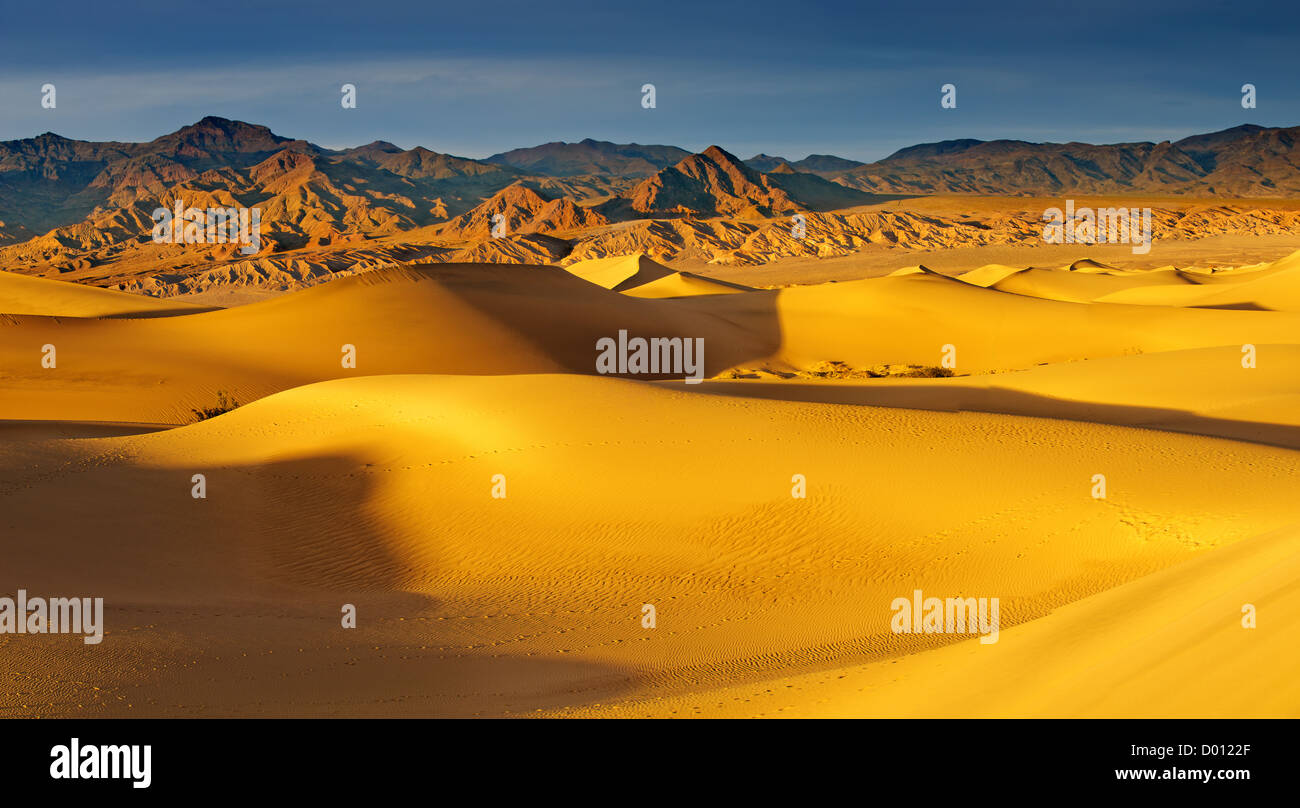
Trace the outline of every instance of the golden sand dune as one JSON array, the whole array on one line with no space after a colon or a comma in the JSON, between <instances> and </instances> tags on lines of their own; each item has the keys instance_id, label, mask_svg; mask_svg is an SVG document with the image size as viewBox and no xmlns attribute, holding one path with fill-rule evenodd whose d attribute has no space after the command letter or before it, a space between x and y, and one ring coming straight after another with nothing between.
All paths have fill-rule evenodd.
<instances>
[{"instance_id":1,"label":"golden sand dune","mask_svg":"<svg viewBox=\"0 0 1300 808\"><path fill-rule=\"evenodd\" d=\"M1084 258L1072 262L1066 267L1067 271L1080 273L1123 274L1127 274L1124 271L1112 266L1090 259Z\"/></svg>"},{"instance_id":2,"label":"golden sand dune","mask_svg":"<svg viewBox=\"0 0 1300 808\"><path fill-rule=\"evenodd\" d=\"M585 260L574 263L565 269L572 274L604 288L616 291L623 291L673 275L673 270L654 261L643 253L632 254Z\"/></svg>"},{"instance_id":3,"label":"golden sand dune","mask_svg":"<svg viewBox=\"0 0 1300 808\"><path fill-rule=\"evenodd\" d=\"M191 410L211 407L223 390L242 403L301 384L346 376L418 372L475 374L595 371L596 341L625 330L650 336L703 338L709 347L704 360L710 376L733 364L769 355L776 348L775 317L755 321L752 331L741 329L708 311L680 308L666 301L639 300L591 285L560 269L544 267L440 264L369 272L259 303L196 315L145 320L72 320L32 316L0 317L0 418L132 421L181 423L191 419ZM55 346L57 367L42 367L42 348ZM343 367L345 345L356 348L356 368Z\"/></svg>"},{"instance_id":4,"label":"golden sand dune","mask_svg":"<svg viewBox=\"0 0 1300 808\"><path fill-rule=\"evenodd\" d=\"M1216 714L1221 703L1195 699L1252 664L1282 688L1247 709L1255 713L1295 712L1295 690L1278 673L1295 667L1295 567L1288 555L1300 516L1293 492L1300 452L1197 436L1044 419L736 398L590 376L384 377L332 381L284 392L201 424L135 437L11 441L0 447L6 567L32 590L105 596L108 635L90 654L77 638L53 637L0 646L0 660L23 684L0 695L0 711L29 715L527 715L542 712L655 713L876 712L974 714ZM1001 640L890 632L890 602L919 588L931 594L1001 598ZM1235 629L1242 601L1260 605L1260 630ZM1146 659L1139 685L1111 696L1097 681L1123 682ZM357 605L358 629L339 627L344 603ZM189 496L195 473L206 474L207 499ZM1110 480L1106 500L1090 494L1097 473ZM807 499L790 496L795 474L807 478ZM933 682L967 682L936 700ZM656 607L655 628L642 627L644 603ZM1198 665L1224 646L1240 656ZM497 474L504 475L506 498L491 497Z\"/></svg>"},{"instance_id":5,"label":"golden sand dune","mask_svg":"<svg viewBox=\"0 0 1300 808\"><path fill-rule=\"evenodd\" d=\"M948 411L989 412L1153 428L1245 440L1300 449L1300 344L1256 346L1256 367L1244 368L1240 349L1230 346L1105 358L1043 366L1021 371L950 378L882 378L863 383L826 384L805 379L781 382L709 381L700 385L703 390L726 395Z\"/></svg>"},{"instance_id":6,"label":"golden sand dune","mask_svg":"<svg viewBox=\"0 0 1300 808\"><path fill-rule=\"evenodd\" d=\"M651 298L666 298L718 294L733 294L745 291L753 291L750 287L721 281L686 272L678 272L654 261L642 253L579 261L566 267L566 271L601 287L636 297Z\"/></svg>"},{"instance_id":7,"label":"golden sand dune","mask_svg":"<svg viewBox=\"0 0 1300 808\"><path fill-rule=\"evenodd\" d=\"M897 277L913 275L920 275L939 274L928 268L923 265L917 265L913 266L903 267L888 274L888 277Z\"/></svg>"},{"instance_id":8,"label":"golden sand dune","mask_svg":"<svg viewBox=\"0 0 1300 808\"><path fill-rule=\"evenodd\" d=\"M0 316L0 550L11 589L105 597L108 636L93 648L67 635L0 642L0 662L16 684L0 690L0 715L1300 715L1300 565L1300 312L1281 310L1299 281L1289 260L1197 279L1172 267L1151 273L985 266L954 279L924 269L868 280L718 294L639 256L575 268L440 264L371 271L240 308L163 317ZM753 375L759 379L644 382L593 376L596 340L619 332L704 339L706 376ZM998 597L1000 637L891 632L891 603L920 590L933 597ZM809 382L818 367L934 366L955 355L957 377ZM1209 308L1153 295L1151 303L1087 301L1188 288L1259 305ZM197 424L161 430L215 404L221 390L245 405ZM666 282L694 290L665 300L635 297ZM1242 604L1258 609L1258 629L1241 627ZM357 607L357 629L339 625L344 603ZM57 366L42 367L44 346L57 347ZM347 345L356 348L356 368L341 363Z\"/></svg>"},{"instance_id":9,"label":"golden sand dune","mask_svg":"<svg viewBox=\"0 0 1300 808\"><path fill-rule=\"evenodd\" d=\"M0 317L0 418L183 423L193 410L211 408L222 390L241 403L299 385L339 377L393 373L481 374L595 371L596 342L626 329L632 335L703 338L707 377L732 368L792 372L836 361L857 369L894 363L936 367L950 354L959 373L1017 370L1044 363L1213 346L1286 344L1300 332L1300 313L1061 302L982 288L928 272L816 286L652 300L616 293L553 267L436 264L368 272L266 301L221 311L154 319L100 320L23 316ZM57 368L42 366L45 345L57 350ZM343 366L346 345L356 349L356 368Z\"/></svg>"},{"instance_id":10,"label":"golden sand dune","mask_svg":"<svg viewBox=\"0 0 1300 808\"><path fill-rule=\"evenodd\" d=\"M1171 266L1142 271L1120 270L1092 260L1079 260L1062 269L1018 268L990 265L957 275L964 282L1027 296L1069 302L1104 302L1159 306L1194 306L1198 307L1300 311L1300 251L1273 262L1211 272L1186 270Z\"/></svg>"},{"instance_id":11,"label":"golden sand dune","mask_svg":"<svg viewBox=\"0 0 1300 808\"><path fill-rule=\"evenodd\" d=\"M1289 343L1300 333L1300 316L1291 313L1196 309L1062 302L980 288L938 275L917 274L781 290L777 305L782 343L767 365L774 369L808 368L822 361L837 360L862 369L883 363L940 366L946 344L954 347L957 371L963 373L1024 369L1042 363L1225 345ZM758 305L761 299L753 294L680 301L681 308L708 307L740 323L745 307Z\"/></svg>"},{"instance_id":12,"label":"golden sand dune","mask_svg":"<svg viewBox=\"0 0 1300 808\"><path fill-rule=\"evenodd\" d=\"M621 717L680 715L719 717L1030 718L1054 716L1085 717L1230 718L1296 716L1300 702L1300 682L1294 675L1300 600L1300 530L1293 526L1219 548L1144 578L1063 607L1038 620L1008 630L994 646L965 642L879 664L834 668L777 679L720 687L703 694L642 694L627 701L553 711L557 715ZM1246 630L1239 621L1244 603L1269 616L1269 625Z\"/></svg>"},{"instance_id":13,"label":"golden sand dune","mask_svg":"<svg viewBox=\"0 0 1300 808\"><path fill-rule=\"evenodd\" d=\"M1014 267L998 264L988 264L962 273L956 277L964 282L983 287L992 286L1012 275L1025 271L1024 267Z\"/></svg>"},{"instance_id":14,"label":"golden sand dune","mask_svg":"<svg viewBox=\"0 0 1300 808\"><path fill-rule=\"evenodd\" d=\"M1225 267L1217 267L1209 271L1190 269L1178 271L1197 284L1216 284L1227 283L1232 284L1261 278L1273 274L1288 271L1300 266L1300 251L1296 251L1276 260L1244 265Z\"/></svg>"},{"instance_id":15,"label":"golden sand dune","mask_svg":"<svg viewBox=\"0 0 1300 808\"><path fill-rule=\"evenodd\" d=\"M1047 269L1030 268L1007 276L991 284L991 288L1006 292L1051 300L1073 302L1090 302L1109 294L1138 287L1158 286L1162 288L1172 284L1188 284L1186 280L1174 270L1154 270L1149 272L1120 274L1094 271Z\"/></svg>"},{"instance_id":16,"label":"golden sand dune","mask_svg":"<svg viewBox=\"0 0 1300 808\"><path fill-rule=\"evenodd\" d=\"M146 317L198 312L207 310L201 307L175 301L168 301L106 289L0 271L0 314L20 314L62 317Z\"/></svg>"},{"instance_id":17,"label":"golden sand dune","mask_svg":"<svg viewBox=\"0 0 1300 808\"><path fill-rule=\"evenodd\" d=\"M1186 306L1211 308L1300 312L1300 262L1288 261L1248 273L1228 275L1229 283L1218 273L1211 276L1217 280L1204 285L1177 287L1145 287L1122 290L1097 298L1101 302L1129 303L1143 305Z\"/></svg>"},{"instance_id":18,"label":"golden sand dune","mask_svg":"<svg viewBox=\"0 0 1300 808\"><path fill-rule=\"evenodd\" d=\"M709 295L732 294L756 291L751 287L718 280L687 272L675 272L670 275L624 291L626 295L643 298L676 298Z\"/></svg>"}]
</instances>

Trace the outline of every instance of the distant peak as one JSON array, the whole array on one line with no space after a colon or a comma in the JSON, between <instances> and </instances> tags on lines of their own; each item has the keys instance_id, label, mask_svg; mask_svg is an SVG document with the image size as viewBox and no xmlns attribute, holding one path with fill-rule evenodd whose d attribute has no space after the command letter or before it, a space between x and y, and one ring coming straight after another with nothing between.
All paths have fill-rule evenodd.
<instances>
[{"instance_id":1,"label":"distant peak","mask_svg":"<svg viewBox=\"0 0 1300 808\"><path fill-rule=\"evenodd\" d=\"M207 116L192 124L182 127L179 131L183 132L189 130L203 130L210 131L215 129L228 132L244 130L270 133L269 127L216 116Z\"/></svg>"},{"instance_id":2,"label":"distant peak","mask_svg":"<svg viewBox=\"0 0 1300 808\"><path fill-rule=\"evenodd\" d=\"M297 170L305 166L315 169L316 163L312 156L293 148L287 148L270 156L253 168L254 176L265 177L272 173L285 173Z\"/></svg>"},{"instance_id":3,"label":"distant peak","mask_svg":"<svg viewBox=\"0 0 1300 808\"><path fill-rule=\"evenodd\" d=\"M400 147L390 142L380 140L376 140L357 148L359 149L374 150L389 152L398 152L403 151Z\"/></svg>"},{"instance_id":4,"label":"distant peak","mask_svg":"<svg viewBox=\"0 0 1300 808\"><path fill-rule=\"evenodd\" d=\"M892 159L908 157L933 157L949 155L967 150L985 143L985 141L966 138L919 144L898 150L886 159Z\"/></svg>"},{"instance_id":5,"label":"distant peak","mask_svg":"<svg viewBox=\"0 0 1300 808\"><path fill-rule=\"evenodd\" d=\"M716 145L711 145L701 154L717 162L741 163L740 159Z\"/></svg>"},{"instance_id":6,"label":"distant peak","mask_svg":"<svg viewBox=\"0 0 1300 808\"><path fill-rule=\"evenodd\" d=\"M206 136L218 134L230 139L257 138L279 141L286 141L290 139L277 136L266 126L214 116L207 116L192 124L182 127L171 135L179 138Z\"/></svg>"},{"instance_id":7,"label":"distant peak","mask_svg":"<svg viewBox=\"0 0 1300 808\"><path fill-rule=\"evenodd\" d=\"M516 180L509 185L494 194L492 198L510 201L525 199L533 200L550 201L548 197L542 195L522 180Z\"/></svg>"}]
</instances>

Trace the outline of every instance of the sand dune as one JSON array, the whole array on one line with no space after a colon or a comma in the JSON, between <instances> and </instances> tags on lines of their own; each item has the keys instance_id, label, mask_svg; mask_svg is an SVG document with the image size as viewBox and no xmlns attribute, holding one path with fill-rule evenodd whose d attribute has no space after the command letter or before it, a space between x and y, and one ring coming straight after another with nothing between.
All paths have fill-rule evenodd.
<instances>
[{"instance_id":1,"label":"sand dune","mask_svg":"<svg viewBox=\"0 0 1300 808\"><path fill-rule=\"evenodd\" d=\"M654 261L642 253L579 261L566 267L567 271L596 285L634 297L653 298L667 298L719 294L732 294L753 290L749 287L708 278L688 272L678 272Z\"/></svg>"},{"instance_id":2,"label":"sand dune","mask_svg":"<svg viewBox=\"0 0 1300 808\"><path fill-rule=\"evenodd\" d=\"M23 691L0 696L8 713L124 715L514 715L666 700L660 714L766 711L769 702L741 694L794 688L780 703L795 710L927 712L923 677L898 678L893 661L952 676L952 665L927 666L928 654L956 655L982 676L1030 671L1035 648L1063 670L1082 637L1068 605L1118 616L1116 587L1257 543L1300 520L1292 490L1299 465L1294 451L1201 437L1050 420L730 398L609 379L564 375L491 377L386 376L333 381L288 391L201 424L137 437L14 442L3 449L7 568L35 590L96 592L108 600L109 636L93 656L65 637L0 648L6 667L24 675ZM1001 597L1003 637L996 645L888 631L889 602L916 589ZM1186 644L1217 623L1234 624L1240 597L1261 601L1279 633L1284 615L1270 610L1297 570L1272 566L1270 550L1222 581L1221 616L1203 602L1184 624L1172 620L1183 599L1161 606L1160 643ZM1087 713L1102 692L1079 676L1024 690L1010 688L944 704L956 713ZM1137 714L1216 710L1187 700L1245 662L1206 669L1178 666L1182 689L1145 688ZM836 703L838 675L855 675L862 664L879 683L868 696ZM337 624L341 603L356 603L361 626L350 633ZM1102 471L1112 480L1108 500L1090 497L1091 475ZM193 473L207 474L208 499L188 497ZM809 499L791 499L791 475L807 475ZM506 475L508 497L491 499L492 475ZM1261 639L1263 650L1294 654L1295 644ZM1118 678L1128 665L1097 639ZM657 607L656 628L640 625L645 602ZM819 689L804 684L807 671L832 681ZM574 417L574 401L602 417ZM1279 695L1257 710L1294 705ZM107 524L122 541L97 541ZM37 529L57 542L25 541ZM1258 663L1260 646L1240 649Z\"/></svg>"},{"instance_id":3,"label":"sand dune","mask_svg":"<svg viewBox=\"0 0 1300 808\"><path fill-rule=\"evenodd\" d=\"M1142 305L1191 306L1203 308L1237 309L1300 312L1300 262L1288 261L1280 266L1275 265L1249 273L1231 276L1233 282L1225 283L1220 280L1203 285L1187 287L1149 287L1133 288L1111 293L1099 298L1100 302L1128 303Z\"/></svg>"},{"instance_id":4,"label":"sand dune","mask_svg":"<svg viewBox=\"0 0 1300 808\"><path fill-rule=\"evenodd\" d=\"M959 374L1019 370L1045 363L1214 346L1287 344L1300 332L1300 313L1062 302L986 289L930 273L767 291L640 300L585 281L565 271L546 267L439 264L369 272L265 301L221 311L146 320L77 320L23 315L0 318L0 363L7 371L0 383L0 418L129 421L183 423L225 391L241 403L302 384L349 376L394 373L490 374L556 372L594 373L596 341L625 329L632 335L703 338L707 376L730 370L804 371L830 361L862 369L885 363L938 367L952 345ZM43 368L41 350L47 344L57 348L58 368ZM357 348L357 368L342 367L344 345Z\"/></svg>"},{"instance_id":5,"label":"sand dune","mask_svg":"<svg viewBox=\"0 0 1300 808\"><path fill-rule=\"evenodd\" d=\"M898 277L914 275L926 275L939 274L928 268L923 265L918 265L914 266L903 267L888 274L888 277Z\"/></svg>"},{"instance_id":6,"label":"sand dune","mask_svg":"<svg viewBox=\"0 0 1300 808\"><path fill-rule=\"evenodd\" d=\"M0 313L69 317L142 317L201 312L207 309L190 304L164 300L78 284L0 271Z\"/></svg>"},{"instance_id":7,"label":"sand dune","mask_svg":"<svg viewBox=\"0 0 1300 808\"><path fill-rule=\"evenodd\" d=\"M192 418L190 409L210 407L223 389L241 403L299 385L330 378L389 373L480 374L595 371L596 341L625 329L635 335L704 338L709 347L704 359L710 376L733 364L769 354L776 345L774 317L746 332L708 311L681 309L664 301L640 300L601 289L558 269L545 267L443 264L365 273L269 300L221 311L152 320L74 320L27 316L0 317L0 366L7 370L0 382L0 418L135 421L182 423ZM56 346L57 369L45 369L40 362L44 345ZM344 345L356 347L356 369L342 367Z\"/></svg>"},{"instance_id":8,"label":"sand dune","mask_svg":"<svg viewBox=\"0 0 1300 808\"><path fill-rule=\"evenodd\" d=\"M1110 265L1091 259L1086 258L1073 261L1065 269L1070 272L1081 273L1122 274L1124 271Z\"/></svg>"},{"instance_id":9,"label":"sand dune","mask_svg":"<svg viewBox=\"0 0 1300 808\"><path fill-rule=\"evenodd\" d=\"M957 372L967 373L1024 369L1043 363L1212 346L1293 342L1300 329L1300 319L1292 313L1170 308L1111 304L1085 304L1047 300L981 288L936 275L916 274L781 290L777 306L780 319L781 348L765 366L777 370L808 368L820 361L838 360L863 369L883 362L939 366L945 345L955 346ZM681 307L709 306L738 318L750 295L734 295L712 301L681 301Z\"/></svg>"},{"instance_id":10,"label":"sand dune","mask_svg":"<svg viewBox=\"0 0 1300 808\"><path fill-rule=\"evenodd\" d=\"M1096 262L1049 270L987 264L952 278L924 269L866 280L718 294L709 281L634 256L555 267L439 264L375 270L239 308L165 316L73 315L46 280L20 290L45 311L0 313L0 540L8 588L105 597L108 635L92 652L75 636L0 642L0 661L16 682L0 694L0 714L29 716L264 715L1299 716L1300 580L1300 312L1285 309L1300 282L1295 259L1219 273L1115 271ZM596 340L618 333L704 338L706 383L593 376ZM993 645L967 635L893 633L890 603L918 589L936 596L999 597L1002 633ZM878 365L936 371L950 345L957 376L859 379ZM244 406L179 428L221 391ZM1257 305L1193 306L1181 289ZM340 627L342 604L357 606L358 628ZM1240 627L1245 603L1258 607L1259 628ZM41 367L42 346L57 346L57 368ZM342 367L342 345L356 346L357 367ZM206 498L191 497L194 475L204 474ZM656 626L642 627L644 604L655 606ZM1241 364L1246 343L1255 346L1255 368ZM807 483L807 498L792 497L797 474Z\"/></svg>"},{"instance_id":11,"label":"sand dune","mask_svg":"<svg viewBox=\"0 0 1300 808\"><path fill-rule=\"evenodd\" d=\"M663 299L708 295L731 294L755 291L752 287L718 280L687 272L675 272L670 275L627 290L622 293L633 297Z\"/></svg>"},{"instance_id":12,"label":"sand dune","mask_svg":"<svg viewBox=\"0 0 1300 808\"><path fill-rule=\"evenodd\" d=\"M1217 267L1210 271L1180 270L1180 272L1198 284L1233 283L1258 279L1275 273L1284 272L1300 266L1300 251L1296 251L1276 260L1237 266Z\"/></svg>"},{"instance_id":13,"label":"sand dune","mask_svg":"<svg viewBox=\"0 0 1300 808\"><path fill-rule=\"evenodd\" d=\"M683 715L715 717L1030 718L1057 716L1081 717L1226 718L1296 716L1300 685L1290 673L1297 664L1294 626L1300 615L1300 533L1294 526L1223 547L1144 578L1063 607L1035 621L1008 630L995 646L961 643L877 664L843 667L685 695L644 693L621 702L554 711L557 716L620 717ZM1251 630L1243 629L1238 619L1245 602L1267 612L1274 623Z\"/></svg>"},{"instance_id":14,"label":"sand dune","mask_svg":"<svg viewBox=\"0 0 1300 808\"><path fill-rule=\"evenodd\" d=\"M990 287L1012 275L1025 271L1024 267L1014 267L998 264L988 264L962 273L956 277L964 282L981 287Z\"/></svg>"},{"instance_id":15,"label":"sand dune","mask_svg":"<svg viewBox=\"0 0 1300 808\"><path fill-rule=\"evenodd\" d=\"M579 261L565 268L571 273L601 287L617 291L622 291L671 276L674 272L667 267L654 261L642 253L634 253L629 255L623 255Z\"/></svg>"},{"instance_id":16,"label":"sand dune","mask_svg":"<svg viewBox=\"0 0 1300 808\"><path fill-rule=\"evenodd\" d=\"M1109 294L1138 287L1164 286L1189 283L1174 270L1119 274L1089 270L1060 270L1031 268L1012 274L990 285L994 289L1021 295L1059 301L1074 302L1090 302Z\"/></svg>"},{"instance_id":17,"label":"sand dune","mask_svg":"<svg viewBox=\"0 0 1300 808\"><path fill-rule=\"evenodd\" d=\"M799 378L785 382L709 381L700 389L735 396L938 410L1000 413L1133 426L1216 436L1300 449L1300 344L1257 346L1257 367L1242 368L1240 350L1229 346L1107 358L1043 366L1020 371L949 378L882 378L865 382L826 384Z\"/></svg>"}]
</instances>

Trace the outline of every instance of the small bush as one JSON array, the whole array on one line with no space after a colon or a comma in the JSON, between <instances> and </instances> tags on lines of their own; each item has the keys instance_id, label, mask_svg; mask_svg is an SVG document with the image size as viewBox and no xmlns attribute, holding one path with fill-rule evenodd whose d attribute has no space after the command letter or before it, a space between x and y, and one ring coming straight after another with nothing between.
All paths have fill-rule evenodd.
<instances>
[{"instance_id":1,"label":"small bush","mask_svg":"<svg viewBox=\"0 0 1300 808\"><path fill-rule=\"evenodd\" d=\"M939 366L911 366L911 370L897 375L919 378L943 378L955 376L952 369Z\"/></svg>"},{"instance_id":2,"label":"small bush","mask_svg":"<svg viewBox=\"0 0 1300 808\"><path fill-rule=\"evenodd\" d=\"M227 412L231 411L239 406L238 402L224 390L219 390L217 396L217 406L201 409L192 409L196 422L212 418Z\"/></svg>"}]
</instances>

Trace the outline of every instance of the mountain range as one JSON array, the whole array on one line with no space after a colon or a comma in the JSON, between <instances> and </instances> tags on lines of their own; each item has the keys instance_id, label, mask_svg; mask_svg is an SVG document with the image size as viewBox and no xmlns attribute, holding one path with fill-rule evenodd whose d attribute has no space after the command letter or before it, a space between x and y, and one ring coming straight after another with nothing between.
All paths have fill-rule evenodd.
<instances>
[{"instance_id":1,"label":"mountain range","mask_svg":"<svg viewBox=\"0 0 1300 808\"><path fill-rule=\"evenodd\" d=\"M1240 197L1282 197L1300 193L1300 127L1274 128L1245 125L1219 132L1194 136L1173 142L1145 142L1104 145L1037 143L1009 140L954 140L905 148L879 162L818 173L844 185L876 193L965 193L1045 196L1065 193L1186 195Z\"/></svg>"},{"instance_id":2,"label":"mountain range","mask_svg":"<svg viewBox=\"0 0 1300 808\"><path fill-rule=\"evenodd\" d=\"M152 213L158 207L257 207L261 212L263 257L301 249L354 250L377 239L399 238L425 258L445 260L567 260L641 249L663 255L688 254L719 261L762 262L766 250L841 254L867 243L923 245L917 234L963 244L961 227L931 219L857 221L848 210L898 197L943 194L1046 196L1069 194L1276 197L1300 194L1299 128L1244 126L1170 142L1101 145L959 140L911 146L871 164L821 154L794 161L761 153L744 161L715 144L696 155L677 147L587 140L512 150L477 160L379 141L348 149L328 149L245 122L209 117L146 143L74 141L49 132L29 139L0 142L0 268L33 272L71 272L97 283L123 282L118 272L93 270L130 259L159 275L186 275L202 263L243 260L232 244L205 245L200 249L151 243ZM822 238L816 247L794 244L764 223L789 227L788 215L802 212ZM387 261L394 256L371 249L365 260Z\"/></svg>"}]
</instances>

